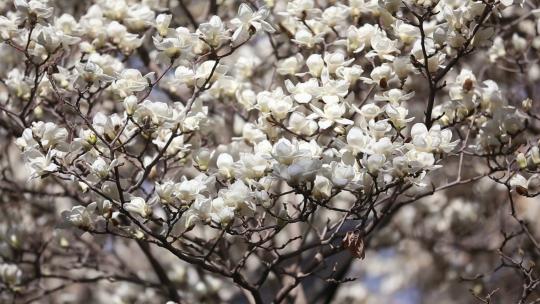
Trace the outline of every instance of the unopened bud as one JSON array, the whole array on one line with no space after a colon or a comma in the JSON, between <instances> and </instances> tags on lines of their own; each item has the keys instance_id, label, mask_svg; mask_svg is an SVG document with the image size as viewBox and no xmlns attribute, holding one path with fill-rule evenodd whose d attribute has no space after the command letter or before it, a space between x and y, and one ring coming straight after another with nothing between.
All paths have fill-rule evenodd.
<instances>
[{"instance_id":1,"label":"unopened bud","mask_svg":"<svg viewBox=\"0 0 540 304\"><path fill-rule=\"evenodd\" d=\"M540 150L538 146L536 146L532 148L530 152L530 156L531 160L534 165L539 165L540 163Z\"/></svg>"},{"instance_id":2,"label":"unopened bud","mask_svg":"<svg viewBox=\"0 0 540 304\"><path fill-rule=\"evenodd\" d=\"M524 154L523 153L519 153L516 158L516 161L520 169L525 169L527 166L527 160Z\"/></svg>"},{"instance_id":3,"label":"unopened bud","mask_svg":"<svg viewBox=\"0 0 540 304\"><path fill-rule=\"evenodd\" d=\"M526 99L522 101L522 106L523 110L527 112L531 109L532 105L532 99L528 98L526 98Z\"/></svg>"},{"instance_id":4,"label":"unopened bud","mask_svg":"<svg viewBox=\"0 0 540 304\"><path fill-rule=\"evenodd\" d=\"M128 115L133 115L133 114L136 110L137 109L138 101L136 97L132 95L130 95L124 99L124 106L125 110Z\"/></svg>"}]
</instances>

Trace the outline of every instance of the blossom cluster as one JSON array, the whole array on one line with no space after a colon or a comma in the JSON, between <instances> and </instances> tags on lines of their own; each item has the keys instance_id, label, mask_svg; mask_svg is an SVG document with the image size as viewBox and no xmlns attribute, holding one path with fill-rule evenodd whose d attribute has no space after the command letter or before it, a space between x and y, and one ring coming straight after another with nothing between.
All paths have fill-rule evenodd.
<instances>
[{"instance_id":1,"label":"blossom cluster","mask_svg":"<svg viewBox=\"0 0 540 304\"><path fill-rule=\"evenodd\" d=\"M461 63L479 49L487 53L491 63L519 50L528 51L527 40L515 34L510 44L496 30L496 11L518 10L520 4L509 1L352 0L346 1L265 1L266 6L230 1L209 1L209 8L194 1L176 1L94 0L80 13L69 14L54 9L47 0L14 0L0 17L0 118L4 136L15 145L27 168L28 193L63 193L70 201L56 220L55 238L63 238L67 227L79 234L107 235L158 245L186 262L231 279L261 303L257 291L272 270L271 263L284 263L286 254L294 251L294 238L280 246L283 231L297 223L306 224L306 239L322 239L310 248L332 246L340 236L371 234L400 208L440 189L435 187L436 173L457 167L456 185L462 183L465 159L486 161L485 170L478 178L487 176L524 196L540 195L540 153L538 142L527 134L531 119L538 120L530 98L517 105L507 95L512 88L507 83L488 79L472 64ZM446 232L455 221L467 222L479 212L473 205L455 199L452 206L434 211L438 229ZM8 287L23 284L23 270L9 259L0 258L0 281ZM239 274L252 254L260 259L259 273L267 273L254 286ZM218 247L244 257L230 261L216 253ZM208 278L196 288L207 290L220 285ZM243 245L235 247L233 239L242 236ZM169 280L156 268L163 285ZM194 16L189 11L209 10ZM217 244L223 239L231 241L228 245ZM403 217L417 213L408 209ZM534 11L524 19L536 18ZM166 6L178 2L178 9ZM355 227L345 235L345 227Z\"/></svg>"}]
</instances>

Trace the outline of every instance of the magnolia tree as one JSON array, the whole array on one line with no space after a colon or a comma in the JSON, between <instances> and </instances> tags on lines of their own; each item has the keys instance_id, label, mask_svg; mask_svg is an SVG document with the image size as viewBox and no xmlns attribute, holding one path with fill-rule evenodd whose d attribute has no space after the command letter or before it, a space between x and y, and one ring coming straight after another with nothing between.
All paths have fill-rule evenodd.
<instances>
[{"instance_id":1,"label":"magnolia tree","mask_svg":"<svg viewBox=\"0 0 540 304\"><path fill-rule=\"evenodd\" d=\"M0 303L536 303L540 303L540 228L537 196L540 192L540 108L537 104L540 75L540 3L536 0L341 0L194 1L185 0L17 0L0 2Z\"/></svg>"}]
</instances>

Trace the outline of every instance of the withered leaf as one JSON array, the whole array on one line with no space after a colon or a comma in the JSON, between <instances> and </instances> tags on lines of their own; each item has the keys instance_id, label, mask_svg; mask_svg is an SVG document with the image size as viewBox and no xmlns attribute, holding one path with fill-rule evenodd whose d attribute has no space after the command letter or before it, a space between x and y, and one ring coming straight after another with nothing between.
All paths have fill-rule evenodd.
<instances>
[{"instance_id":1,"label":"withered leaf","mask_svg":"<svg viewBox=\"0 0 540 304\"><path fill-rule=\"evenodd\" d=\"M362 237L360 231L356 230L357 231L348 231L342 241L342 246L347 249L348 249L351 254L355 257L359 259L364 259L365 257L365 253L364 242Z\"/></svg>"}]
</instances>

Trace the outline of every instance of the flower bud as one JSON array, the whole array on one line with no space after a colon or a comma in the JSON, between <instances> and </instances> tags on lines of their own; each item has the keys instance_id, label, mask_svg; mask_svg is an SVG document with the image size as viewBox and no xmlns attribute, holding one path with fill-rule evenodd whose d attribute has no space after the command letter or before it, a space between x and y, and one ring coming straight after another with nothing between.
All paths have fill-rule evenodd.
<instances>
[{"instance_id":1,"label":"flower bud","mask_svg":"<svg viewBox=\"0 0 540 304\"><path fill-rule=\"evenodd\" d=\"M538 146L533 146L530 152L530 156L531 160L534 165L539 165L540 163L540 150Z\"/></svg>"},{"instance_id":2,"label":"flower bud","mask_svg":"<svg viewBox=\"0 0 540 304\"><path fill-rule=\"evenodd\" d=\"M532 99L528 98L526 98L526 99L522 101L522 106L523 110L527 112L530 111L530 110L532 106Z\"/></svg>"},{"instance_id":3,"label":"flower bud","mask_svg":"<svg viewBox=\"0 0 540 304\"><path fill-rule=\"evenodd\" d=\"M136 97L137 96L131 95L127 97L126 97L123 102L126 113L131 116L132 115L133 115L136 110L138 105L138 101Z\"/></svg>"},{"instance_id":4,"label":"flower bud","mask_svg":"<svg viewBox=\"0 0 540 304\"><path fill-rule=\"evenodd\" d=\"M33 109L34 115L37 117L35 118L41 119L43 116L43 108L40 106L36 106L34 110Z\"/></svg>"},{"instance_id":5,"label":"flower bud","mask_svg":"<svg viewBox=\"0 0 540 304\"><path fill-rule=\"evenodd\" d=\"M161 14L156 17L156 28L158 32L161 36L166 36L167 34L168 28L172 19L172 15L166 14Z\"/></svg>"},{"instance_id":6,"label":"flower bud","mask_svg":"<svg viewBox=\"0 0 540 304\"><path fill-rule=\"evenodd\" d=\"M525 169L527 166L527 160L524 154L523 153L519 153L516 158L516 161L520 169Z\"/></svg>"}]
</instances>

